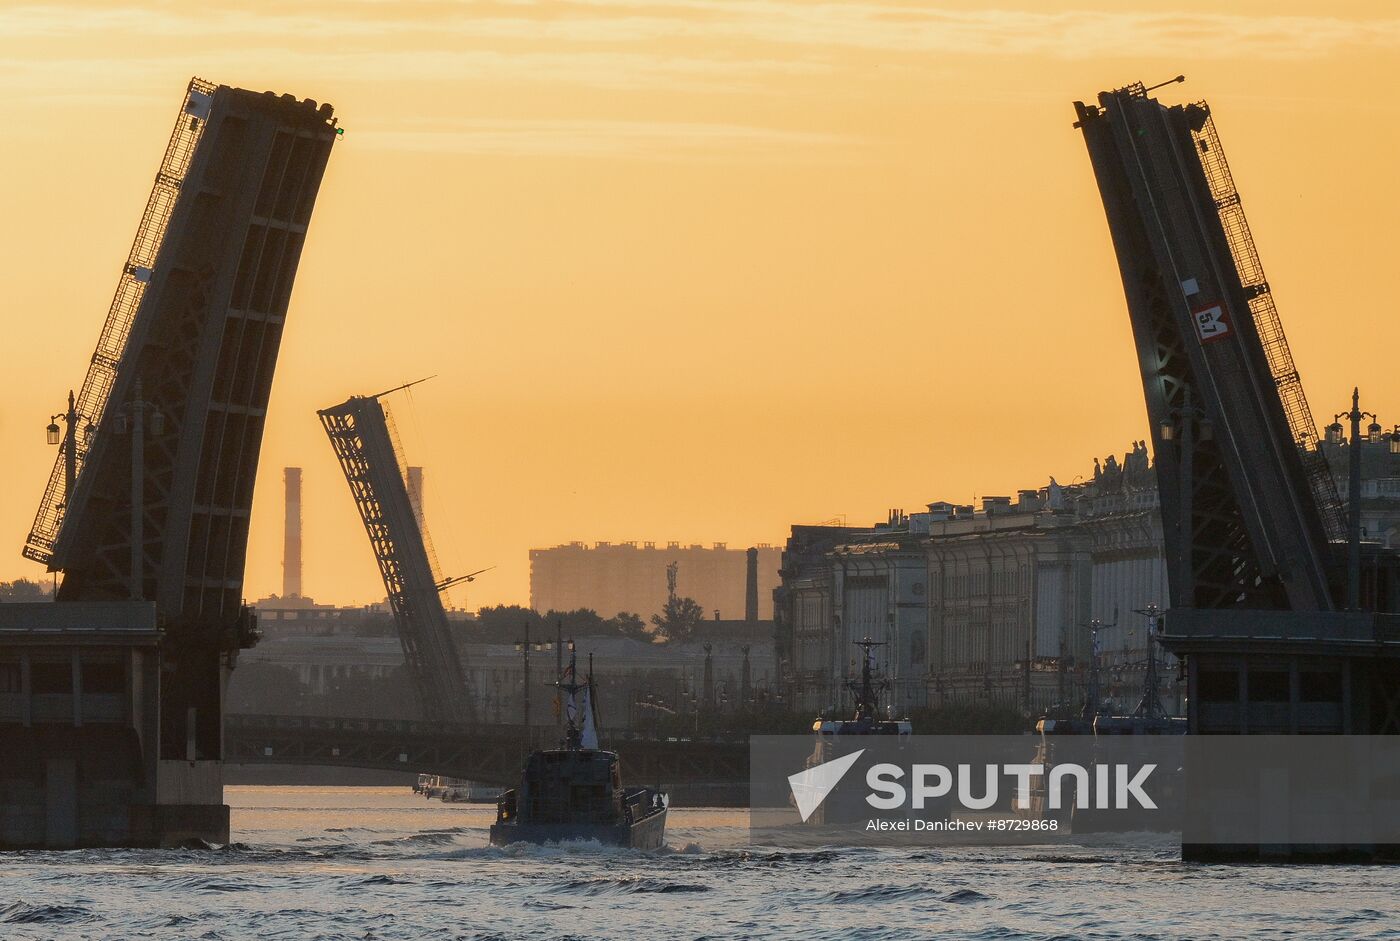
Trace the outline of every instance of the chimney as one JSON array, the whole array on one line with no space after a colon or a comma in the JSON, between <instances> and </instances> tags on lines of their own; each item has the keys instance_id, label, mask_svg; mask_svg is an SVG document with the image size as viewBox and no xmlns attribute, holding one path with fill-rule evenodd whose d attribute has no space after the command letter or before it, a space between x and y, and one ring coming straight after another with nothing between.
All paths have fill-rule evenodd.
<instances>
[{"instance_id":1,"label":"chimney","mask_svg":"<svg viewBox=\"0 0 1400 941\"><path fill-rule=\"evenodd\" d=\"M407 470L407 477L406 484L410 501L416 521L421 533L424 523L423 494L423 468L419 466L409 466Z\"/></svg>"},{"instance_id":2,"label":"chimney","mask_svg":"<svg viewBox=\"0 0 1400 941\"><path fill-rule=\"evenodd\" d=\"M983 498L983 512L988 515L1009 510L1011 504L1010 497L1006 496L989 496Z\"/></svg>"},{"instance_id":3,"label":"chimney","mask_svg":"<svg viewBox=\"0 0 1400 941\"><path fill-rule=\"evenodd\" d=\"M753 623L758 621L758 551L756 547L749 547L746 553L745 622Z\"/></svg>"},{"instance_id":4,"label":"chimney","mask_svg":"<svg viewBox=\"0 0 1400 941\"><path fill-rule=\"evenodd\" d=\"M302 530L301 497L302 469L298 467L285 467L284 471L285 497L283 598L298 598L302 596Z\"/></svg>"}]
</instances>

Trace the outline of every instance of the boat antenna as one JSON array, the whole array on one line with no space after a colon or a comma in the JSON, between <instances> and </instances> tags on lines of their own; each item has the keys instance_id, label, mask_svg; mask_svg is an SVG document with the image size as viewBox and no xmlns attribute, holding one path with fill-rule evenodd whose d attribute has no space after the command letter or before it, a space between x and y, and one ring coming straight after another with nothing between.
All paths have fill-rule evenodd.
<instances>
[{"instance_id":1,"label":"boat antenna","mask_svg":"<svg viewBox=\"0 0 1400 941\"><path fill-rule=\"evenodd\" d=\"M1113 621L1106 624L1100 619L1091 619L1088 624L1090 631L1090 670L1088 687L1080 716L1085 719L1092 719L1100 713L1100 647L1099 631L1104 628L1115 628L1118 622L1118 610L1115 605Z\"/></svg>"},{"instance_id":2,"label":"boat antenna","mask_svg":"<svg viewBox=\"0 0 1400 941\"><path fill-rule=\"evenodd\" d=\"M859 686L853 681L847 685L856 696L856 720L867 719L874 721L879 721L878 692L888 685L883 681L876 683L873 670L873 648L887 645L883 642L876 642L868 635L861 640L852 642L863 650L861 676Z\"/></svg>"},{"instance_id":3,"label":"boat antenna","mask_svg":"<svg viewBox=\"0 0 1400 941\"><path fill-rule=\"evenodd\" d=\"M576 723L577 704L576 693L586 685L578 682L576 666L576 645L571 637L567 642L569 653L569 665L564 674L555 684L560 691L568 694L569 698L564 710L565 714L565 730L563 748L570 750L578 750L581 746L581 729Z\"/></svg>"},{"instance_id":4,"label":"boat antenna","mask_svg":"<svg viewBox=\"0 0 1400 941\"><path fill-rule=\"evenodd\" d=\"M601 737L599 733L599 726L597 708L597 693L594 685L593 666L593 651L589 651L588 658L588 671L587 680L589 717L593 724L595 738L599 740L596 744L601 745Z\"/></svg>"},{"instance_id":5,"label":"boat antenna","mask_svg":"<svg viewBox=\"0 0 1400 941\"><path fill-rule=\"evenodd\" d=\"M1157 641L1162 610L1155 604L1150 604L1144 609L1134 609L1134 613L1142 614L1148 619L1147 638L1147 656L1143 690L1140 701L1133 713L1134 717L1153 719L1164 717L1166 712L1161 703L1158 693L1157 663L1155 653L1155 645Z\"/></svg>"}]
</instances>

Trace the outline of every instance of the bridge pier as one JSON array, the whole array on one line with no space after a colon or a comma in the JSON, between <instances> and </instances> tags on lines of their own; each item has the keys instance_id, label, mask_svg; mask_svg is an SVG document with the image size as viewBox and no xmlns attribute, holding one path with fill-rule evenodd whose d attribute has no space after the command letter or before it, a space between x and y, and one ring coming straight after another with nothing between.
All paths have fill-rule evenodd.
<instances>
[{"instance_id":1,"label":"bridge pier","mask_svg":"<svg viewBox=\"0 0 1400 941\"><path fill-rule=\"evenodd\" d=\"M229 839L229 808L223 803L221 770L217 761L160 760L160 638L154 604L146 602L0 604L0 849L46 848L59 849L86 846L170 847L192 840L226 844Z\"/></svg>"}]
</instances>

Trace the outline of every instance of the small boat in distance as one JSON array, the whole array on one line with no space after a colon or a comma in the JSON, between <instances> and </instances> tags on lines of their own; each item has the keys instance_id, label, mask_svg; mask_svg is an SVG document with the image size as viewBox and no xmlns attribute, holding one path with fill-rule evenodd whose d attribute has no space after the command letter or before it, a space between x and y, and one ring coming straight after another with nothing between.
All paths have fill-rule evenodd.
<instances>
[{"instance_id":1,"label":"small boat in distance","mask_svg":"<svg viewBox=\"0 0 1400 941\"><path fill-rule=\"evenodd\" d=\"M1030 762L1049 770L1062 760L1083 764L1083 742L1087 741L1090 764L1112 763L1102 756L1104 752L1122 754L1120 736L1180 736L1188 733L1188 719L1169 714L1161 702L1156 647L1160 637L1162 611L1152 604L1134 611L1147 617L1147 646L1141 696L1132 713L1116 710L1102 698L1100 689L1101 653L1098 622L1093 623L1090 634L1090 670L1085 697L1081 709L1049 711L1035 723L1034 731L1039 741ZM1055 819L1075 833L1140 831L1149 832L1178 826L1182 797L1168 776L1160 786L1154 784L1148 791L1161 813L1141 813L1082 806L1074 798L1065 798L1060 808L1050 809L1046 773L1031 776L1029 802L1018 814L1031 818ZM1116 613L1111 627L1117 625Z\"/></svg>"},{"instance_id":2,"label":"small boat in distance","mask_svg":"<svg viewBox=\"0 0 1400 941\"><path fill-rule=\"evenodd\" d=\"M896 720L888 709L885 717L880 717L879 692L889 689L888 680L875 678L874 649L886 645L867 636L853 643L862 650L862 666L860 681L849 680L846 685L855 697L855 711L852 719L837 719L821 715L813 722L812 731L816 736L912 735L912 726L908 718ZM821 749L828 739L818 738L818 748Z\"/></svg>"},{"instance_id":3,"label":"small boat in distance","mask_svg":"<svg viewBox=\"0 0 1400 941\"><path fill-rule=\"evenodd\" d=\"M889 680L876 674L875 650L886 645L867 636L853 643L861 650L861 671L859 680L851 679L845 684L854 697L854 715L846 720L827 714L819 715L811 725L815 746L804 766L808 770L870 747L869 736L894 736L897 743L906 744L913 733L912 724L908 718L896 719L891 708L886 706L883 717L878 694L890 688ZM828 796L823 793L813 801L813 809L803 819L810 825L846 824L886 815L873 810L860 794L852 790L839 790ZM931 803L928 816L947 815L942 802ZM797 806L797 796L794 790L793 803Z\"/></svg>"},{"instance_id":4,"label":"small boat in distance","mask_svg":"<svg viewBox=\"0 0 1400 941\"><path fill-rule=\"evenodd\" d=\"M644 786L622 786L618 753L599 748L592 675L584 683L577 682L575 649L570 640L570 663L556 685L565 695L565 736L559 748L536 750L528 756L519 787L507 791L499 798L497 819L490 829L490 844L500 846L518 842L541 843L578 840L639 849L655 849L663 845L667 812L666 794Z\"/></svg>"}]
</instances>

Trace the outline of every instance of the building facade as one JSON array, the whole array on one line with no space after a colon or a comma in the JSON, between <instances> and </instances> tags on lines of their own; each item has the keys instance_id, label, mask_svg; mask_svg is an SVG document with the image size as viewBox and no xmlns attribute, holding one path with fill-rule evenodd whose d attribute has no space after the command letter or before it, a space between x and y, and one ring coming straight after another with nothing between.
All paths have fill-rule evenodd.
<instances>
[{"instance_id":1,"label":"building facade","mask_svg":"<svg viewBox=\"0 0 1400 941\"><path fill-rule=\"evenodd\" d=\"M888 702L898 712L958 705L986 705L1020 709L1028 715L1083 701L1096 662L1100 695L1131 711L1142 695L1148 655L1148 609L1167 606L1166 571L1155 478L1143 444L1127 454L1096 463L1093 479L1071 486L1049 485L1011 497L987 496L979 507L939 502L916 514L893 511L885 523L868 527L795 527L783 555L782 584L775 594L778 665L787 694L799 710L841 712L852 705L847 683L858 671L854 642L867 636L881 644L876 657L889 686ZM1158 650L1159 698L1170 709L1181 702L1174 667Z\"/></svg>"},{"instance_id":2,"label":"building facade","mask_svg":"<svg viewBox=\"0 0 1400 941\"><path fill-rule=\"evenodd\" d=\"M660 611L668 598L667 566L677 565L677 593L697 601L708 615L715 613L724 620L746 618L747 552L718 542L710 547L669 543L663 547L653 543L597 543L591 546L576 542L551 548L530 550L532 608L539 612L591 609L608 618L620 612L638 613L645 619ZM772 590L777 587L780 549L761 543L757 550L756 586L759 604L756 618L764 621L772 617Z\"/></svg>"},{"instance_id":3,"label":"building facade","mask_svg":"<svg viewBox=\"0 0 1400 941\"><path fill-rule=\"evenodd\" d=\"M1360 448L1362 482L1361 505L1362 540L1375 542L1387 548L1400 548L1400 426L1396 431L1386 432L1374 420L1358 442L1349 441L1341 425L1335 423L1327 428L1321 444L1340 497L1345 501L1349 499L1349 465L1354 449Z\"/></svg>"}]
</instances>

